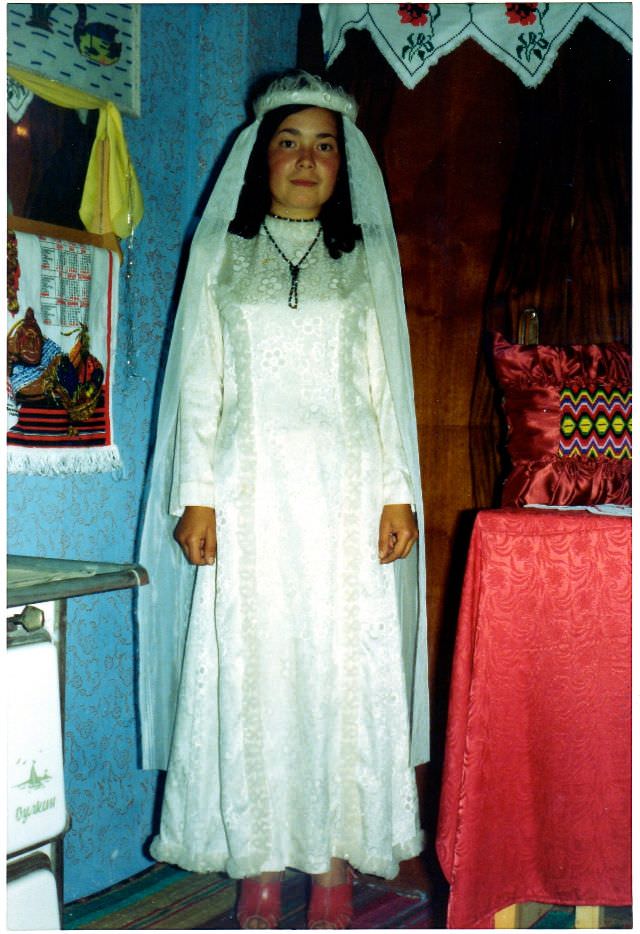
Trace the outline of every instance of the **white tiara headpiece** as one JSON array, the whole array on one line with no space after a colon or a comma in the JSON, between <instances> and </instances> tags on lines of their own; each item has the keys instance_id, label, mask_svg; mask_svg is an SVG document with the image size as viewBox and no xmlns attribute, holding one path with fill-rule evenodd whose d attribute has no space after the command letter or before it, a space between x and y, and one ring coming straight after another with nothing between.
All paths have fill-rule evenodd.
<instances>
[{"instance_id":1,"label":"white tiara headpiece","mask_svg":"<svg viewBox=\"0 0 640 934\"><path fill-rule=\"evenodd\" d=\"M339 112L354 122L357 114L357 106L355 100L341 88L332 86L319 78L303 71L290 75L286 75L273 81L262 95L255 100L253 107L255 115L259 120L269 111L281 106L296 104L303 104L320 107Z\"/></svg>"}]
</instances>

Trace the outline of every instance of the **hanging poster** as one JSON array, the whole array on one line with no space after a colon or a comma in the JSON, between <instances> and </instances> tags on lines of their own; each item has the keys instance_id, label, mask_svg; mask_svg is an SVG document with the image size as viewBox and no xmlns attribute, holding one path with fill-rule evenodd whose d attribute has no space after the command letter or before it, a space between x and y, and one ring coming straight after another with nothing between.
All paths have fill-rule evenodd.
<instances>
[{"instance_id":1,"label":"hanging poster","mask_svg":"<svg viewBox=\"0 0 640 934\"><path fill-rule=\"evenodd\" d=\"M117 307L119 261L115 253L103 248L39 235L8 232L7 300L7 451L9 472L40 474L82 473L112 470L120 465L119 451L114 443L111 410Z\"/></svg>"},{"instance_id":2,"label":"hanging poster","mask_svg":"<svg viewBox=\"0 0 640 934\"><path fill-rule=\"evenodd\" d=\"M10 65L24 69L115 103L121 113L139 116L140 4L50 4L38 3L28 4L8 3L7 8L7 60Z\"/></svg>"}]
</instances>

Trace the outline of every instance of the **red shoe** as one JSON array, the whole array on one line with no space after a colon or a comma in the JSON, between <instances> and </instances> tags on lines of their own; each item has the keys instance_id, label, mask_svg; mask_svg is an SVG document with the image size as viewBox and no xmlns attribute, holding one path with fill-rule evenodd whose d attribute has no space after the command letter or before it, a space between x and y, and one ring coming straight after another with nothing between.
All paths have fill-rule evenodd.
<instances>
[{"instance_id":1,"label":"red shoe","mask_svg":"<svg viewBox=\"0 0 640 934\"><path fill-rule=\"evenodd\" d=\"M252 922L259 922L258 927L273 929L277 928L279 923L281 910L281 881L276 881L263 883L258 879L242 879L240 896L236 913L240 928L247 929L256 927Z\"/></svg>"},{"instance_id":2,"label":"red shoe","mask_svg":"<svg viewBox=\"0 0 640 934\"><path fill-rule=\"evenodd\" d=\"M308 912L308 929L345 929L349 927L353 914L352 896L353 880L353 873L349 868L347 882L334 886L325 887L318 884L312 884L310 902Z\"/></svg>"}]
</instances>

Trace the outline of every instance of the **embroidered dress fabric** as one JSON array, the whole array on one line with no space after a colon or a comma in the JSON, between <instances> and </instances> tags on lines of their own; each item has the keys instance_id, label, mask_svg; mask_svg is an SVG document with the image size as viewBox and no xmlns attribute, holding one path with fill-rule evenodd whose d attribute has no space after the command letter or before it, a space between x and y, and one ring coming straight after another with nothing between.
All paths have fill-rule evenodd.
<instances>
[{"instance_id":1,"label":"embroidered dress fabric","mask_svg":"<svg viewBox=\"0 0 640 934\"><path fill-rule=\"evenodd\" d=\"M325 872L331 856L344 857L360 870L391 878L397 874L398 862L421 851L414 774L409 765L409 719L393 565L381 566L377 554L378 524L383 504L416 501L396 418L363 246L333 261L320 240L300 266L298 308L289 308L290 269L263 229L252 241L229 234L217 277L210 276L205 293L208 313L199 316L188 374L181 393L170 511L179 516L187 504L216 507L218 554L216 565L197 570L160 831L151 848L153 857L197 871L225 870L235 878L290 866L309 872ZM319 222L295 223L267 217L268 231L291 262L299 262L318 232Z\"/></svg>"},{"instance_id":2,"label":"embroidered dress fabric","mask_svg":"<svg viewBox=\"0 0 640 934\"><path fill-rule=\"evenodd\" d=\"M179 388L191 370L201 339L202 317L211 303L210 286L226 254L229 222L233 218L259 123L258 119L240 133L223 168L195 234L166 365L152 468L149 478L139 560L149 570L150 584L138 594L139 650L139 701L143 768L166 770L174 729L186 634L194 591L195 568L189 565L172 537L176 521L168 509L174 481L177 420L180 403ZM427 684L426 620L426 578L422 498L410 352L397 245L382 175L365 137L348 117L344 119L345 145L354 218L363 231L364 267L369 278L396 419L411 476L420 539L408 558L394 563L395 590L400 622L403 663L411 728L410 765L429 760L429 702ZM342 99L331 91L328 101L322 88L310 91L297 83L287 92L292 100L300 93L305 103L340 108ZM278 274L289 289L292 280L287 265L271 246L270 258L281 263ZM304 271L300 272L299 292L302 302ZM304 494L305 482L301 474L298 498ZM250 288L256 288L260 275L253 275ZM336 274L337 260L333 262L331 276ZM210 502L215 502L212 482ZM201 386L207 377L201 373Z\"/></svg>"}]
</instances>

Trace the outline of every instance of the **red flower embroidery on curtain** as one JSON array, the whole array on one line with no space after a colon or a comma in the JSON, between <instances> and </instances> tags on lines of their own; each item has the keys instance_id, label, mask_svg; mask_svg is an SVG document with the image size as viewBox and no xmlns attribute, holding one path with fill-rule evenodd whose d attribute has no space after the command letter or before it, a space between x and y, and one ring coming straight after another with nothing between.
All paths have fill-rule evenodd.
<instances>
[{"instance_id":1,"label":"red flower embroidery on curtain","mask_svg":"<svg viewBox=\"0 0 640 934\"><path fill-rule=\"evenodd\" d=\"M398 13L402 24L409 24L413 26L422 26L426 24L430 5L429 3L417 4L403 3L398 6Z\"/></svg>"},{"instance_id":2,"label":"red flower embroidery on curtain","mask_svg":"<svg viewBox=\"0 0 640 934\"><path fill-rule=\"evenodd\" d=\"M524 26L529 26L535 23L538 15L537 10L539 4L537 2L533 3L505 3L506 14L509 24Z\"/></svg>"}]
</instances>

